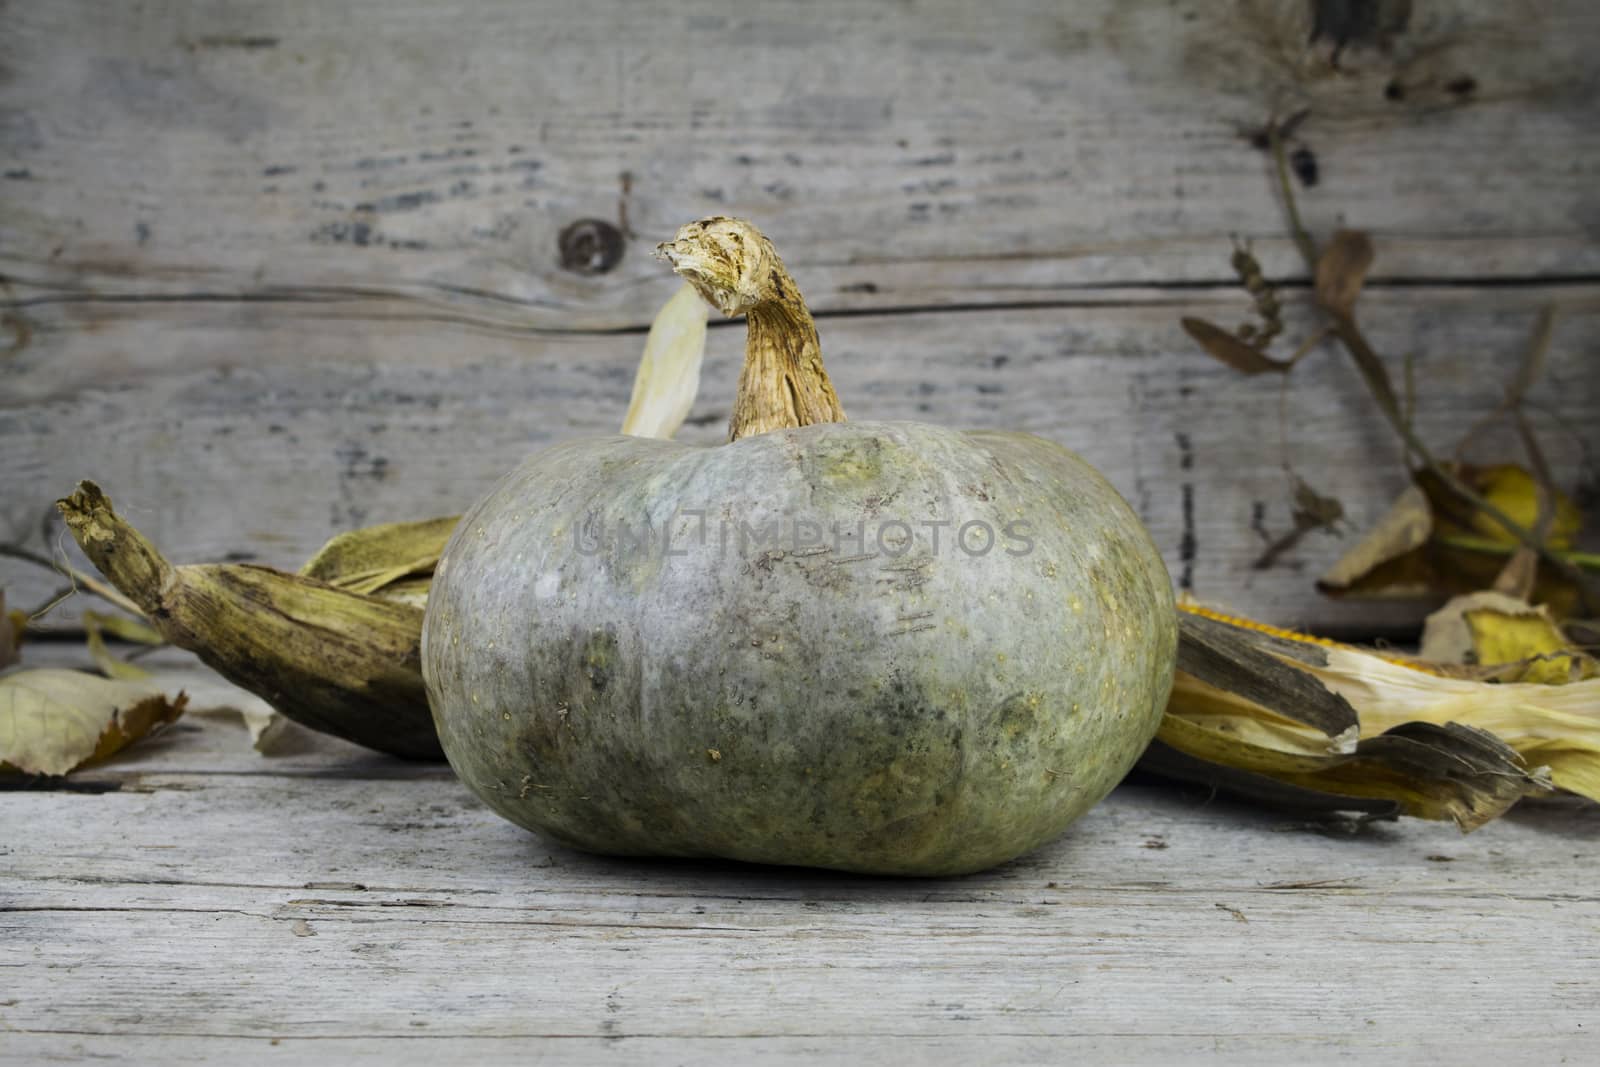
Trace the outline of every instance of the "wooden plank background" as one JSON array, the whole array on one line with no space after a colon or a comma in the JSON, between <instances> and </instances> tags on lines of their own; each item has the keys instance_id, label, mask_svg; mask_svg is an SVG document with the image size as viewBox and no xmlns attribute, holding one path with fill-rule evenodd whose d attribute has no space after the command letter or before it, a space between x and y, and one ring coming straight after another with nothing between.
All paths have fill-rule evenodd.
<instances>
[{"instance_id":1,"label":"wooden plank background","mask_svg":"<svg viewBox=\"0 0 1600 1067\"><path fill-rule=\"evenodd\" d=\"M1273 115L1311 108L1299 136L1319 160L1320 182L1301 196L1310 225L1370 227L1381 248L1366 319L1386 353L1416 355L1420 428L1442 447L1495 402L1543 304L1564 307L1536 400L1551 419L1546 445L1562 479L1575 481L1600 415L1596 66L1600 10L1590 3L1421 2L1384 45L1310 43L1313 4L1084 2L671 4L286 0L257 4L8 3L0 45L0 253L11 342L0 357L0 535L24 538L78 477L94 476L175 559L247 558L294 566L331 533L361 523L456 512L537 444L619 425L645 325L674 282L647 251L682 222L714 211L752 216L773 235L820 316L826 354L850 414L1032 429L1082 451L1135 503L1165 551L1175 580L1203 598L1281 622L1363 631L1416 621L1420 608L1327 603L1310 582L1349 542L1318 533L1264 573L1249 564L1292 520L1284 457L1363 527L1403 484L1396 447L1338 351L1318 351L1281 398L1278 381L1240 379L1202 357L1177 327L1183 313L1240 321L1247 307L1227 265L1231 237L1247 238L1292 298L1304 278L1282 226L1265 156L1243 135ZM624 214L630 236L616 270L586 277L560 267L556 235L574 219ZM714 330L702 397L684 437L716 441L730 403L743 326ZM0 563L13 604L46 596L51 576ZM1480 456L1515 454L1501 435Z\"/></svg>"}]
</instances>

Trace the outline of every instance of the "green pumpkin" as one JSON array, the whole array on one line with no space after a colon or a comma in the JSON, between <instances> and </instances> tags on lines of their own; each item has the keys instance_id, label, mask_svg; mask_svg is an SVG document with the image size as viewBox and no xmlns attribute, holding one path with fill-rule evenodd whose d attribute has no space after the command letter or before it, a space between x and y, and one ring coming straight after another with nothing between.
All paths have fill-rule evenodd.
<instances>
[{"instance_id":1,"label":"green pumpkin","mask_svg":"<svg viewBox=\"0 0 1600 1067\"><path fill-rule=\"evenodd\" d=\"M704 856L904 875L951 875L990 867L1050 841L1120 781L1156 732L1172 681L1177 631L1170 583L1157 549L1131 509L1098 473L1065 448L1026 433L962 432L915 422L845 422L818 358L811 319L767 240L738 220L712 219L685 228L667 250L678 270L724 311L750 316L750 343L730 443L710 448L623 435L571 441L531 456L461 520L435 573L423 629L422 668L440 740L453 767L471 789L504 817L575 848L621 855Z\"/></svg>"}]
</instances>

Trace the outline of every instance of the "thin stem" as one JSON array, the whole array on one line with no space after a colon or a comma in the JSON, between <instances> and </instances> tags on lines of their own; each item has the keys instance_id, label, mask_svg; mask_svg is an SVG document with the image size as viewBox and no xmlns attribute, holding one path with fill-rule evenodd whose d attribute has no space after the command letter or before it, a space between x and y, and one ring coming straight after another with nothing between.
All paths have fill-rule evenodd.
<instances>
[{"instance_id":1,"label":"thin stem","mask_svg":"<svg viewBox=\"0 0 1600 1067\"><path fill-rule=\"evenodd\" d=\"M1440 534L1433 539L1440 545L1489 555L1508 556L1519 550L1521 546L1471 534ZM1578 550L1552 550L1562 561L1584 569L1600 572L1600 552L1589 552Z\"/></svg>"},{"instance_id":2,"label":"thin stem","mask_svg":"<svg viewBox=\"0 0 1600 1067\"><path fill-rule=\"evenodd\" d=\"M67 564L13 544L0 544L0 556L18 559L51 570L68 578L72 585L67 591L69 595L77 592L79 586L126 612L142 618L145 614L133 601L106 583ZM51 601L45 610L52 609L65 596L59 596Z\"/></svg>"},{"instance_id":3,"label":"thin stem","mask_svg":"<svg viewBox=\"0 0 1600 1067\"><path fill-rule=\"evenodd\" d=\"M41 619L60 604L69 598L78 590L73 586L69 585L58 589L49 598L34 609L24 612L26 623L30 625Z\"/></svg>"},{"instance_id":4,"label":"thin stem","mask_svg":"<svg viewBox=\"0 0 1600 1067\"><path fill-rule=\"evenodd\" d=\"M1275 120L1268 125L1269 143L1284 206L1292 235L1304 259L1311 274L1315 276L1317 257L1315 242L1301 220L1293 191L1285 146L1280 128Z\"/></svg>"},{"instance_id":5,"label":"thin stem","mask_svg":"<svg viewBox=\"0 0 1600 1067\"><path fill-rule=\"evenodd\" d=\"M1324 326L1302 343L1286 361L1287 365L1286 370L1291 368L1307 355L1316 347L1333 335L1331 328Z\"/></svg>"},{"instance_id":6,"label":"thin stem","mask_svg":"<svg viewBox=\"0 0 1600 1067\"><path fill-rule=\"evenodd\" d=\"M1415 352L1408 351L1403 358L1403 374L1402 378L1404 387L1402 416L1406 427L1412 427L1414 422L1416 397L1415 368Z\"/></svg>"},{"instance_id":7,"label":"thin stem","mask_svg":"<svg viewBox=\"0 0 1600 1067\"><path fill-rule=\"evenodd\" d=\"M1493 410L1476 421L1463 435L1454 450L1454 457L1458 462L1464 457L1469 447L1480 432L1501 418L1517 410L1524 402L1528 391L1535 383L1541 372L1552 334L1557 308L1553 305L1547 305L1541 311L1532 337L1516 376L1507 388L1501 401Z\"/></svg>"}]
</instances>

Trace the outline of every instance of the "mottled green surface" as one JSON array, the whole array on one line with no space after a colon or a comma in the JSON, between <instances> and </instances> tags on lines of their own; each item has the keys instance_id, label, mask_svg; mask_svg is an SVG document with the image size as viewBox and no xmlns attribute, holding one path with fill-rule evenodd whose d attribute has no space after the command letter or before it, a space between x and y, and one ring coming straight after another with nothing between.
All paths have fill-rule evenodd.
<instances>
[{"instance_id":1,"label":"mottled green surface","mask_svg":"<svg viewBox=\"0 0 1600 1067\"><path fill-rule=\"evenodd\" d=\"M817 424L708 448L623 436L567 442L530 458L463 519L441 562L426 610L423 669L443 748L462 779L501 815L572 846L608 853L707 856L886 873L945 874L983 869L1049 841L1123 777L1156 730L1171 682L1176 639L1171 584L1156 549L1129 507L1097 473L1061 446L1027 434L963 433L920 423ZM649 521L655 542L632 551L616 534Z\"/></svg>"}]
</instances>

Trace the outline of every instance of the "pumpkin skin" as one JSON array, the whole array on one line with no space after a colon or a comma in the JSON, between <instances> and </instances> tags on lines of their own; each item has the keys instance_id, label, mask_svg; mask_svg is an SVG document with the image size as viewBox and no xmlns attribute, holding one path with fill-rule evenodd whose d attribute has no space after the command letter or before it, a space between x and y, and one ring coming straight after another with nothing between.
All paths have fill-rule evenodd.
<instances>
[{"instance_id":1,"label":"pumpkin skin","mask_svg":"<svg viewBox=\"0 0 1600 1067\"><path fill-rule=\"evenodd\" d=\"M622 435L572 441L541 451L508 475L459 524L436 571L423 624L422 668L439 738L454 770L498 814L571 847L608 854L712 857L900 875L954 875L993 866L1048 842L1116 785L1155 734L1172 682L1177 635L1170 578L1139 518L1096 471L1063 447L1026 433L962 432L914 422L832 422L762 433L712 448ZM650 547L637 544L644 519L656 533Z\"/></svg>"}]
</instances>

